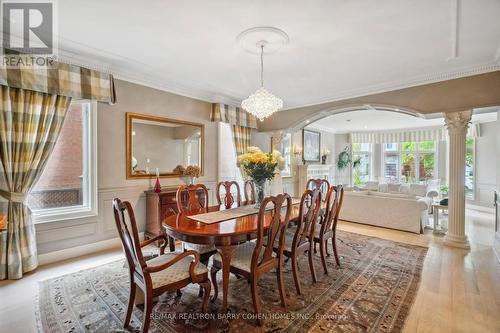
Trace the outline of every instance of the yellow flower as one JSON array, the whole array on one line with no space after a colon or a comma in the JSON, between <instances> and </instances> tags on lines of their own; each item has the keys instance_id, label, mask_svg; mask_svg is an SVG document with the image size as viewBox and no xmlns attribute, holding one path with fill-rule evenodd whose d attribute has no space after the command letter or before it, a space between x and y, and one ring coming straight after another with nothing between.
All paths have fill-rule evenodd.
<instances>
[{"instance_id":1,"label":"yellow flower","mask_svg":"<svg viewBox=\"0 0 500 333\"><path fill-rule=\"evenodd\" d=\"M267 162L268 158L269 157L265 154L261 152L258 152L251 155L251 161L255 163L263 163Z\"/></svg>"}]
</instances>

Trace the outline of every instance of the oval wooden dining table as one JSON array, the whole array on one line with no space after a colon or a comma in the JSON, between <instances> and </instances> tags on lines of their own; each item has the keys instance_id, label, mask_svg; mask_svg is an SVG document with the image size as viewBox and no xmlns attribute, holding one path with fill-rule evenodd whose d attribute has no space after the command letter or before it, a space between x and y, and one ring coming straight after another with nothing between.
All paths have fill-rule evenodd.
<instances>
[{"instance_id":1,"label":"oval wooden dining table","mask_svg":"<svg viewBox=\"0 0 500 333\"><path fill-rule=\"evenodd\" d=\"M180 213L166 217L163 224L167 235L181 241L197 244L206 245L215 245L222 258L223 310L227 311L227 295L228 291L231 259L238 244L255 239L257 235L258 212L248 215L231 219L221 220L221 221L208 224L191 219L189 216L222 210L226 210L223 205L218 205L184 213ZM299 211L299 203L293 202L290 219L298 217ZM271 210L265 213L264 228L267 229L271 221Z\"/></svg>"}]
</instances>

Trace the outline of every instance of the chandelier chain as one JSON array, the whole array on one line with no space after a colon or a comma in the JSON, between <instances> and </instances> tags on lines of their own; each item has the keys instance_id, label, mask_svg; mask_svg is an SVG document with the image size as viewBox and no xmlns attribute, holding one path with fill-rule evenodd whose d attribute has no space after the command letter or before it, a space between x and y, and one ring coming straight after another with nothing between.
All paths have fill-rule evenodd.
<instances>
[{"instance_id":1,"label":"chandelier chain","mask_svg":"<svg viewBox=\"0 0 500 333\"><path fill-rule=\"evenodd\" d=\"M264 85L263 82L264 84L264 77L263 79L264 71L263 59L264 51L264 46L265 45L261 44L261 58L260 56L261 64L261 87L265 86Z\"/></svg>"}]
</instances>

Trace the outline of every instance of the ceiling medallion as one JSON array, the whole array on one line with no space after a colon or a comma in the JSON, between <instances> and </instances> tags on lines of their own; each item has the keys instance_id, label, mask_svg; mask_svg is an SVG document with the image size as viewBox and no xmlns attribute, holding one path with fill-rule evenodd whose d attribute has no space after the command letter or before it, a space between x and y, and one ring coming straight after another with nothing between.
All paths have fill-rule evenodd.
<instances>
[{"instance_id":1,"label":"ceiling medallion","mask_svg":"<svg viewBox=\"0 0 500 333\"><path fill-rule=\"evenodd\" d=\"M242 101L241 106L244 110L255 116L261 121L268 117L277 111L283 108L283 100L277 97L264 88L264 53L270 54L275 52L290 41L287 34L280 29L269 27L257 27L246 30L239 35L237 39L245 50L251 53L256 54L255 50L259 50L261 63L261 84L260 88L246 99Z\"/></svg>"}]
</instances>

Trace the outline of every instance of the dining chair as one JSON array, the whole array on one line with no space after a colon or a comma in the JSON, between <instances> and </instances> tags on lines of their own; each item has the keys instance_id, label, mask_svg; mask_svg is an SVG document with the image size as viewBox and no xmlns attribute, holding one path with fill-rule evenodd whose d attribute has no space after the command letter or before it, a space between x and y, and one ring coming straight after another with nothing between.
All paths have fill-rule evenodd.
<instances>
[{"instance_id":1,"label":"dining chair","mask_svg":"<svg viewBox=\"0 0 500 333\"><path fill-rule=\"evenodd\" d=\"M251 180L246 180L244 183L244 189L245 203L248 204L255 204L256 201L255 200L256 196L255 191L255 185L253 181Z\"/></svg>"},{"instance_id":2,"label":"dining chair","mask_svg":"<svg viewBox=\"0 0 500 333\"><path fill-rule=\"evenodd\" d=\"M296 289L298 295L301 294L300 280L298 274L298 257L307 251L308 253L309 266L313 282L317 282L313 262L313 242L310 241L314 236L316 223L321 205L321 191L316 187L313 191L309 189L305 190L301 198L299 212L299 216L296 227L290 228L286 231L283 249L283 255L288 258L291 258L292 264L292 271ZM275 241L275 250L278 244Z\"/></svg>"},{"instance_id":3,"label":"dining chair","mask_svg":"<svg viewBox=\"0 0 500 333\"><path fill-rule=\"evenodd\" d=\"M281 302L286 311L286 306L282 267L284 239L285 233L289 220L291 212L291 197L287 194L280 194L276 196L266 197L263 201L258 213L257 232L257 237L256 241L247 242L237 246L231 259L230 272L245 277L251 285L251 292L254 309L259 325L263 323L260 315L260 304L257 286L257 282L263 274L273 269L277 269L277 279ZM211 279L214 286L214 302L218 295L218 290L216 276L217 272L222 268L222 260L221 255L217 253L213 258L213 262L211 270ZM270 226L265 230L264 225L267 220ZM273 245L277 239L278 247L274 250ZM268 206L272 206L272 210L268 211Z\"/></svg>"},{"instance_id":4,"label":"dining chair","mask_svg":"<svg viewBox=\"0 0 500 333\"><path fill-rule=\"evenodd\" d=\"M318 243L319 244L321 259L325 274L328 274L326 262L326 256L329 255L327 247L329 238L332 240L332 246L337 266L340 267L340 263L336 243L336 232L339 214L342 206L344 191L342 184L335 186L331 186L327 193L325 216L321 220L319 227L315 229L313 241L314 243L314 249Z\"/></svg>"},{"instance_id":5,"label":"dining chair","mask_svg":"<svg viewBox=\"0 0 500 333\"><path fill-rule=\"evenodd\" d=\"M309 179L306 184L306 189L319 189L322 193L326 193L329 189L330 188L330 184L328 180L326 179Z\"/></svg>"},{"instance_id":6,"label":"dining chair","mask_svg":"<svg viewBox=\"0 0 500 333\"><path fill-rule=\"evenodd\" d=\"M232 208L235 203L239 207L241 204L241 195L240 188L239 184L235 181L222 181L217 184L216 195L217 200L219 205L225 204L224 205L226 209ZM231 191L231 187L235 187L236 191L236 201L234 195ZM221 188L225 189L224 190L224 195L225 196L221 197Z\"/></svg>"},{"instance_id":7,"label":"dining chair","mask_svg":"<svg viewBox=\"0 0 500 333\"><path fill-rule=\"evenodd\" d=\"M205 294L202 304L202 312L206 313L211 286L208 276L208 270L205 266L200 264L200 255L194 251L188 251L181 253L164 253L167 242L166 236L163 234L143 242L139 242L139 235L134 213L129 202L118 199L113 199L113 208L115 221L129 269L130 286L128 306L123 326L128 327L131 318L137 287L143 292L145 301L143 315L142 332L148 332L153 304L153 299L168 291L176 291L192 283L199 284ZM164 244L160 249L160 256L146 261L142 253L142 248L158 240L164 240Z\"/></svg>"},{"instance_id":8,"label":"dining chair","mask_svg":"<svg viewBox=\"0 0 500 333\"><path fill-rule=\"evenodd\" d=\"M208 190L204 184L193 184L189 185L180 185L176 194L177 208L179 213L189 214L198 213L196 214L208 212ZM211 256L217 252L214 245L206 245L183 242L182 244L184 251L192 250L198 252L200 255L200 260L204 265L208 266L208 263ZM200 289L200 297L202 293L202 289ZM203 194L200 197L200 192Z\"/></svg>"}]
</instances>

